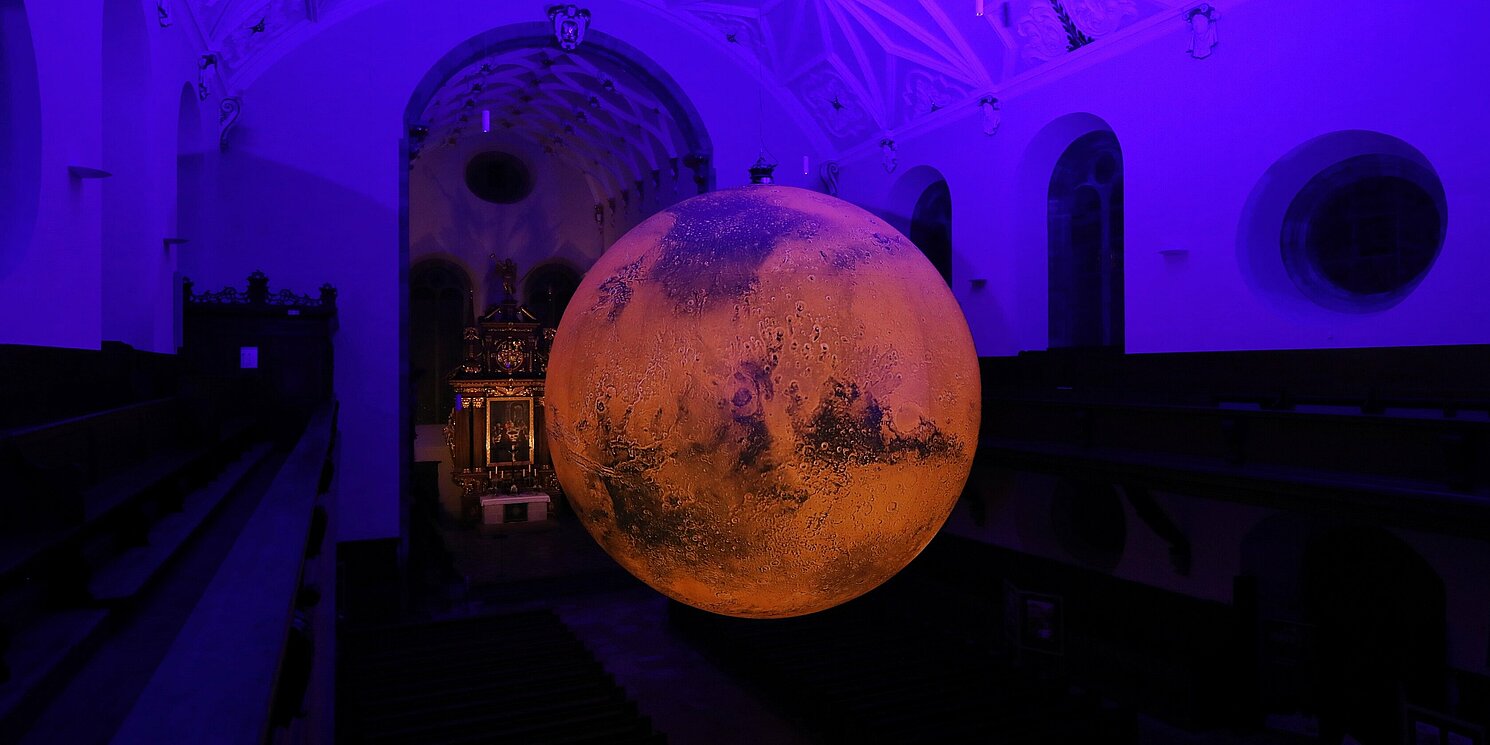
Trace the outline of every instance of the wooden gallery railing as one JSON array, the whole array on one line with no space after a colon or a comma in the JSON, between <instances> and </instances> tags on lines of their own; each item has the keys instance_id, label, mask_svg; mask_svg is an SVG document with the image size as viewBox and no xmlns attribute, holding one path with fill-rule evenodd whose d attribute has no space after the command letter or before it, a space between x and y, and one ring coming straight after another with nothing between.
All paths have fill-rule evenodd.
<instances>
[{"instance_id":1,"label":"wooden gallery railing","mask_svg":"<svg viewBox=\"0 0 1490 745\"><path fill-rule=\"evenodd\" d=\"M335 403L327 403L318 409L120 729L113 743L241 743L332 742L335 560L330 517L335 496L333 467L337 436Z\"/></svg>"}]
</instances>

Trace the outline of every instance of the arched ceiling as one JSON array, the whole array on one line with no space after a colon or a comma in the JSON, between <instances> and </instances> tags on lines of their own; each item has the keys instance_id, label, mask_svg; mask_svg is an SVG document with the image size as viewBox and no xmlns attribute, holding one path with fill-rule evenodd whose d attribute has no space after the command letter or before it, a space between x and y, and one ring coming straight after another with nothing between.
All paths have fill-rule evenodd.
<instances>
[{"instance_id":1,"label":"arched ceiling","mask_svg":"<svg viewBox=\"0 0 1490 745\"><path fill-rule=\"evenodd\" d=\"M1031 78L1040 68L1066 60L1086 46L1133 29L1165 22L1183 28L1182 10L1198 3L1187 0L982 0L983 15L975 14L980 0L628 0L642 11L669 15L760 72L775 89L788 91L840 152L918 124L949 108L973 106L979 99ZM218 53L223 74L230 87L243 84L243 73L276 58L314 34L314 26L328 24L384 0L157 0L172 12L187 11L209 49ZM554 76L570 87L591 73L565 62ZM562 85L543 95L539 107L567 108ZM504 85L534 71L505 70ZM604 31L608 19L597 15L592 27ZM647 118L639 114L619 127L642 123ZM533 61L510 60L515 69Z\"/></svg>"},{"instance_id":2,"label":"arched ceiling","mask_svg":"<svg viewBox=\"0 0 1490 745\"><path fill-rule=\"evenodd\" d=\"M628 190L643 191L657 187L664 172L673 180L689 152L689 143L667 104L652 89L621 66L602 57L552 48L513 48L481 58L450 77L434 94L419 120L430 129L419 148L457 147L463 138L481 133L488 124L492 131L509 131L542 146L545 152L600 180L606 193L619 194Z\"/></svg>"}]
</instances>

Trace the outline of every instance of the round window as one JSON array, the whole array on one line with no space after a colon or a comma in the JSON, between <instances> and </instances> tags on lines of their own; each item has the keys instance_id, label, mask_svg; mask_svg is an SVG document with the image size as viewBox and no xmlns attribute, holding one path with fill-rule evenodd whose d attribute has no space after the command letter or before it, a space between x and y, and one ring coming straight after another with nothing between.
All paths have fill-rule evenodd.
<instances>
[{"instance_id":1,"label":"round window","mask_svg":"<svg viewBox=\"0 0 1490 745\"><path fill-rule=\"evenodd\" d=\"M498 204L511 204L519 202L530 194L533 188L533 181L529 170L519 158L507 153L496 151L477 153L466 164L464 176L467 187L476 196L482 200Z\"/></svg>"},{"instance_id":2,"label":"round window","mask_svg":"<svg viewBox=\"0 0 1490 745\"><path fill-rule=\"evenodd\" d=\"M1336 163L1312 177L1290 203L1282 224L1281 245L1283 263L1291 279L1308 298L1323 306L1339 310L1361 312L1387 309L1404 299L1426 275L1442 245L1448 220L1442 183L1427 165L1394 155L1361 155Z\"/></svg>"}]
</instances>

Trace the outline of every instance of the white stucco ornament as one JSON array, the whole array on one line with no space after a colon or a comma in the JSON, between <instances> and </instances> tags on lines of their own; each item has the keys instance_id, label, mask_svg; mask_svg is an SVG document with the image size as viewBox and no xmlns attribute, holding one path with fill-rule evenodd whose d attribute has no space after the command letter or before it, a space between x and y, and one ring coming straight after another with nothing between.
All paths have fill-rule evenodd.
<instances>
[{"instance_id":1,"label":"white stucco ornament","mask_svg":"<svg viewBox=\"0 0 1490 745\"><path fill-rule=\"evenodd\" d=\"M590 10L578 8L575 4L550 6L546 12L553 26L555 37L562 49L569 51L576 49L582 42L591 20Z\"/></svg>"},{"instance_id":2,"label":"white stucco ornament","mask_svg":"<svg viewBox=\"0 0 1490 745\"><path fill-rule=\"evenodd\" d=\"M1206 2L1192 8L1186 12L1185 18L1191 29L1192 38L1188 53L1196 59L1203 59L1210 56L1217 43L1216 23L1218 16L1217 9Z\"/></svg>"}]
</instances>

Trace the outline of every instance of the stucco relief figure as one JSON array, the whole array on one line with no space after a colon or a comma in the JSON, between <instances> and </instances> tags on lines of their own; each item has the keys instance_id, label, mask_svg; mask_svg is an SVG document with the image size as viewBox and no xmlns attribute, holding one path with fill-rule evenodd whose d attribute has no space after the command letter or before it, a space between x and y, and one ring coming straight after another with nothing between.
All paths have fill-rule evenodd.
<instances>
[{"instance_id":1,"label":"stucco relief figure","mask_svg":"<svg viewBox=\"0 0 1490 745\"><path fill-rule=\"evenodd\" d=\"M1045 61L1061 56L1068 51L1069 39L1061 20L1048 2L1032 2L1018 24L1017 28L1019 35L1027 40L1022 50L1022 57L1038 61Z\"/></svg>"},{"instance_id":2,"label":"stucco relief figure","mask_svg":"<svg viewBox=\"0 0 1490 745\"><path fill-rule=\"evenodd\" d=\"M1071 19L1083 32L1092 37L1101 37L1117 29L1124 19L1138 12L1134 0L1066 0L1065 5L1070 13Z\"/></svg>"},{"instance_id":3,"label":"stucco relief figure","mask_svg":"<svg viewBox=\"0 0 1490 745\"><path fill-rule=\"evenodd\" d=\"M893 172L896 168L898 164L898 157L894 140L886 138L881 141L880 145L881 151L882 165L887 173Z\"/></svg>"},{"instance_id":4,"label":"stucco relief figure","mask_svg":"<svg viewBox=\"0 0 1490 745\"><path fill-rule=\"evenodd\" d=\"M1192 38L1189 50L1190 55L1198 60L1210 56L1217 42L1216 20L1218 15L1216 9L1208 4L1204 3L1187 11L1186 18L1191 28Z\"/></svg>"},{"instance_id":5,"label":"stucco relief figure","mask_svg":"<svg viewBox=\"0 0 1490 745\"><path fill-rule=\"evenodd\" d=\"M979 107L982 113L983 122L982 129L985 135L993 136L1001 125L1002 117L999 101L996 97L986 96L979 100Z\"/></svg>"}]
</instances>

